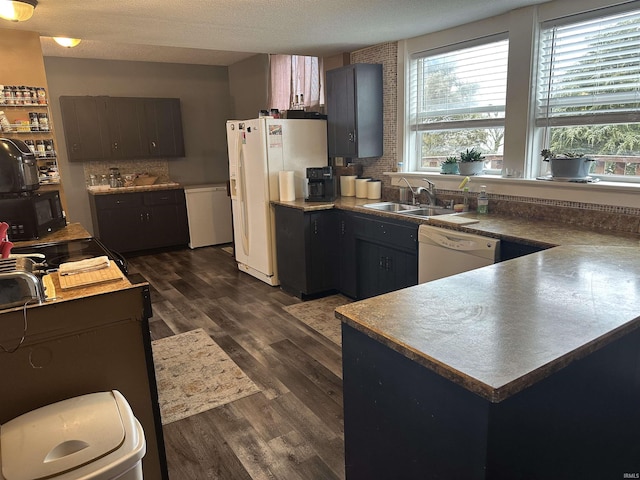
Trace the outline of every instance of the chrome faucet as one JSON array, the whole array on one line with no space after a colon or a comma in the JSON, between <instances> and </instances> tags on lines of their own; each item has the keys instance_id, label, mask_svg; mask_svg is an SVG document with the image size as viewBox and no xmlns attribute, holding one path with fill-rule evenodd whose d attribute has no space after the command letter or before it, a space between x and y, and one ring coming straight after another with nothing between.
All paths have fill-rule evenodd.
<instances>
[{"instance_id":1,"label":"chrome faucet","mask_svg":"<svg viewBox=\"0 0 640 480\"><path fill-rule=\"evenodd\" d=\"M415 205L420 193L424 191L427 195L428 199L428 206L436 206L436 197L435 184L426 178L422 178L421 180L427 183L429 187L425 187L419 186L414 189L409 182L405 177L401 177L409 188L412 194L412 204Z\"/></svg>"}]
</instances>

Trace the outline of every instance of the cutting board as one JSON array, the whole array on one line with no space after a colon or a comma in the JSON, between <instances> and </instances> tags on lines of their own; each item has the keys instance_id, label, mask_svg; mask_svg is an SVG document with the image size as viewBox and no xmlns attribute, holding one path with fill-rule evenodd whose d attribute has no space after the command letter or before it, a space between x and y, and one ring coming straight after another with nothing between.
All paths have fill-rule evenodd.
<instances>
[{"instance_id":1,"label":"cutting board","mask_svg":"<svg viewBox=\"0 0 640 480\"><path fill-rule=\"evenodd\" d=\"M431 217L431 220L453 225L464 225L478 223L479 220L471 218L461 216L451 215L441 215L439 216Z\"/></svg>"},{"instance_id":2,"label":"cutting board","mask_svg":"<svg viewBox=\"0 0 640 480\"><path fill-rule=\"evenodd\" d=\"M121 280L124 276L115 263L111 262L108 268L88 272L69 275L59 276L60 285L63 290L91 285L100 283Z\"/></svg>"}]
</instances>

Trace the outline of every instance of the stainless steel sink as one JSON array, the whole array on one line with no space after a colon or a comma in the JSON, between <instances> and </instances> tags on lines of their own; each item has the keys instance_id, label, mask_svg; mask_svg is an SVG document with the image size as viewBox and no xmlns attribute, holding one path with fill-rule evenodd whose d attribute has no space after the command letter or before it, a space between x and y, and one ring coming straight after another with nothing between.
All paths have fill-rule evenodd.
<instances>
[{"instance_id":1,"label":"stainless steel sink","mask_svg":"<svg viewBox=\"0 0 640 480\"><path fill-rule=\"evenodd\" d=\"M452 214L455 212L451 209L442 208L436 207L429 207L425 208L421 208L414 210L410 210L403 212L398 212L404 215L413 216L423 216L427 217L448 214Z\"/></svg>"},{"instance_id":2,"label":"stainless steel sink","mask_svg":"<svg viewBox=\"0 0 640 480\"><path fill-rule=\"evenodd\" d=\"M377 210L395 213L408 212L406 211L418 210L421 208L418 206L403 204L392 202L378 202L380 203L367 204L363 205L363 207Z\"/></svg>"},{"instance_id":3,"label":"stainless steel sink","mask_svg":"<svg viewBox=\"0 0 640 480\"><path fill-rule=\"evenodd\" d=\"M423 207L392 202L378 202L380 203L365 204L363 207L402 215L426 217L454 213L452 209L449 209L437 207Z\"/></svg>"}]
</instances>

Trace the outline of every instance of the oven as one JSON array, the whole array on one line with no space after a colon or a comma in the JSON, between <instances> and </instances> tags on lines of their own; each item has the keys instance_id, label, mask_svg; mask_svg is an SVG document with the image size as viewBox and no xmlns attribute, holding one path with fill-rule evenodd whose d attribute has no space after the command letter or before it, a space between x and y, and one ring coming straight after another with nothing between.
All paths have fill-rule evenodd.
<instances>
[{"instance_id":1,"label":"oven","mask_svg":"<svg viewBox=\"0 0 640 480\"><path fill-rule=\"evenodd\" d=\"M44 268L51 270L58 269L61 263L84 260L105 255L119 267L132 284L149 283L140 273L133 274L129 272L127 259L119 253L109 249L96 238L87 238L55 243L49 243L20 247L11 248L11 254L20 255L35 255L37 262L44 262ZM147 285L143 290L144 317L148 319L153 316L151 301L150 287Z\"/></svg>"},{"instance_id":2,"label":"oven","mask_svg":"<svg viewBox=\"0 0 640 480\"><path fill-rule=\"evenodd\" d=\"M36 245L21 247L14 247L11 251L12 254L38 254L43 255L48 269L58 269L61 263L76 261L102 256L107 256L110 260L114 261L123 273L128 276L128 265L126 259L120 254L109 249L97 239L93 238L87 238L55 243L45 243Z\"/></svg>"}]
</instances>

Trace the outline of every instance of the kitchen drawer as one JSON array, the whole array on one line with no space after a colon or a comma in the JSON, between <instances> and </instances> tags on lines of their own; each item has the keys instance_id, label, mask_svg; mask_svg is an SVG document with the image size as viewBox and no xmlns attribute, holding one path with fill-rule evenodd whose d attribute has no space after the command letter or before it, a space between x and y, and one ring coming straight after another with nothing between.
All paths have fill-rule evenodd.
<instances>
[{"instance_id":1,"label":"kitchen drawer","mask_svg":"<svg viewBox=\"0 0 640 480\"><path fill-rule=\"evenodd\" d=\"M129 208L142 206L142 195L138 193L130 193L128 194L118 194L96 195L95 198L95 204L98 210L114 208Z\"/></svg>"},{"instance_id":2,"label":"kitchen drawer","mask_svg":"<svg viewBox=\"0 0 640 480\"><path fill-rule=\"evenodd\" d=\"M181 189L177 189L173 190L164 190L149 192L145 192L143 195L143 201L145 206L159 205L163 205L185 203L184 191Z\"/></svg>"},{"instance_id":3,"label":"kitchen drawer","mask_svg":"<svg viewBox=\"0 0 640 480\"><path fill-rule=\"evenodd\" d=\"M362 216L354 216L355 226L354 230L357 238L364 238L382 244L386 244L398 249L408 250L410 252L417 252L417 234L418 226L413 224L403 224L380 220L375 217L370 218Z\"/></svg>"}]
</instances>

